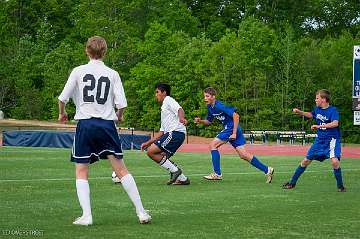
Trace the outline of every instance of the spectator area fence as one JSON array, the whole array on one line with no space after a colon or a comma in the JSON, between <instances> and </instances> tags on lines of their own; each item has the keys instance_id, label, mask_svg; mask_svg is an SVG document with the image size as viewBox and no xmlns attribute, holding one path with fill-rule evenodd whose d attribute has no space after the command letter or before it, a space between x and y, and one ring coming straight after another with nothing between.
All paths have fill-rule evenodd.
<instances>
[{"instance_id":1,"label":"spectator area fence","mask_svg":"<svg viewBox=\"0 0 360 239\"><path fill-rule=\"evenodd\" d=\"M2 145L7 146L19 146L42 147L71 147L74 135L75 125L66 126L68 127L54 129L53 127L38 127L30 126L0 127L0 132L2 132ZM297 144L304 145L312 143L317 136L313 131L288 131L266 130L244 130L244 136L249 144L268 144L272 143L281 144L289 144L293 145ZM153 129L135 128L124 128L119 128L119 134L121 137L124 149L139 149L142 142L144 142L156 134L157 130ZM200 132L203 133L202 129L195 127L188 127L188 134L185 141L187 144L192 143L191 139L191 135L200 136ZM342 131L342 135L347 137L342 139L343 146L345 143L345 138L359 135L355 132L351 131ZM215 137L220 130L214 129L207 129L207 137Z\"/></svg>"}]
</instances>

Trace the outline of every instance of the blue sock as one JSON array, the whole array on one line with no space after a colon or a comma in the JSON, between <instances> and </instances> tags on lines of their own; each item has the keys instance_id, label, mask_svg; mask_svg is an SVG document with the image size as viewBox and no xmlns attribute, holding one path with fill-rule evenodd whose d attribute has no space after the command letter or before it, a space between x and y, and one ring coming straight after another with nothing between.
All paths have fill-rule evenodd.
<instances>
[{"instance_id":1,"label":"blue sock","mask_svg":"<svg viewBox=\"0 0 360 239\"><path fill-rule=\"evenodd\" d=\"M341 168L339 167L340 168L336 169L333 170L334 174L335 177L337 182L337 186L338 188L342 188L343 187L343 183L342 178Z\"/></svg>"},{"instance_id":2,"label":"blue sock","mask_svg":"<svg viewBox=\"0 0 360 239\"><path fill-rule=\"evenodd\" d=\"M290 183L295 185L296 184L298 179L304 171L305 171L306 167L302 167L300 164L295 171L295 172L290 181Z\"/></svg>"},{"instance_id":3,"label":"blue sock","mask_svg":"<svg viewBox=\"0 0 360 239\"><path fill-rule=\"evenodd\" d=\"M254 156L253 157L250 162L251 164L252 165L265 173L265 174L268 173L268 167L262 163Z\"/></svg>"},{"instance_id":4,"label":"blue sock","mask_svg":"<svg viewBox=\"0 0 360 239\"><path fill-rule=\"evenodd\" d=\"M212 161L214 172L219 175L221 175L220 164L220 154L218 150L211 150Z\"/></svg>"}]
</instances>

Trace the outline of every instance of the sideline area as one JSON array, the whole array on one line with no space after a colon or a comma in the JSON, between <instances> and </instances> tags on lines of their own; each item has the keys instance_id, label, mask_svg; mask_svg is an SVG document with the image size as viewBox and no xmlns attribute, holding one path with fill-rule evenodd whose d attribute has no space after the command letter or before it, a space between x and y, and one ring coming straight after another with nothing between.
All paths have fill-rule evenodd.
<instances>
[{"instance_id":1,"label":"sideline area","mask_svg":"<svg viewBox=\"0 0 360 239\"><path fill-rule=\"evenodd\" d=\"M76 125L72 124L61 124L54 122L31 120L25 120L5 119L0 121L0 147L2 144L2 131L5 129L21 130L30 129L43 129L65 131L74 131ZM301 145L285 143L283 144L246 144L246 149L253 154L260 155L274 155L305 156L311 144ZM196 136L189 136L181 147L180 146L179 152L209 152L208 144L211 142L212 138L207 138ZM346 158L360 158L360 147L346 145L342 147L342 156ZM237 154L230 144L226 144L220 148L220 152L226 154ZM154 133L149 131L124 130L120 130L121 133L126 134L132 133L133 134L144 134L149 136Z\"/></svg>"}]
</instances>

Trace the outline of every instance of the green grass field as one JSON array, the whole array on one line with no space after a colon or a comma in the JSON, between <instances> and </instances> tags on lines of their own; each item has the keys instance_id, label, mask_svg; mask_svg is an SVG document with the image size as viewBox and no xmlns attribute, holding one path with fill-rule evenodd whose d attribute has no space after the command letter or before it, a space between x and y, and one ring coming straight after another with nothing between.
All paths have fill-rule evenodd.
<instances>
[{"instance_id":1,"label":"green grass field","mask_svg":"<svg viewBox=\"0 0 360 239\"><path fill-rule=\"evenodd\" d=\"M94 225L87 227L72 225L73 219L81 214L81 210L77 200L74 177L74 165L68 161L70 150L63 149L0 147L0 238L188 238L360 238L360 159L344 158L342 162L345 183L348 189L347 193L338 193L332 172L330 162L319 163L315 161L300 179L296 189L287 191L279 188L292 174L302 157L258 157L264 162L276 168L273 184L265 184L265 176L245 162L232 155L222 156L222 168L225 180L215 182L202 180L202 176L210 172L211 162L208 154L178 153L173 158L191 179L191 186L168 186L164 183L169 179L166 171L147 158L144 153L137 151L125 151L125 161L129 170L135 177L145 208L149 209L153 219L152 223L147 225L139 225L132 205L122 187L112 183L110 166L107 161L102 161L90 166L90 185ZM37 235L28 235L29 231L36 231Z\"/></svg>"}]
</instances>

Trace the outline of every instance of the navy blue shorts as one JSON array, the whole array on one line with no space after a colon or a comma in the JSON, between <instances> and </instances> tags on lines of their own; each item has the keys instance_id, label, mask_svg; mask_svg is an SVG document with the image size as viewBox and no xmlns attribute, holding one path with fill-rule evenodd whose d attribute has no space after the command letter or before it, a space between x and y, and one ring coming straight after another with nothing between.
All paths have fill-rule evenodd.
<instances>
[{"instance_id":1,"label":"navy blue shorts","mask_svg":"<svg viewBox=\"0 0 360 239\"><path fill-rule=\"evenodd\" d=\"M181 146L185 139L185 134L181 132L175 131L171 131L173 132L168 132L163 135L162 135L160 139L154 142L154 144L158 146L162 151L166 153L168 157L170 157L175 154L175 153L180 146Z\"/></svg>"},{"instance_id":2,"label":"navy blue shorts","mask_svg":"<svg viewBox=\"0 0 360 239\"><path fill-rule=\"evenodd\" d=\"M340 139L330 138L326 139L322 139L316 138L313 144L308 151L306 158L310 160L313 160L324 161L325 159L337 157L340 161L341 153L341 144Z\"/></svg>"},{"instance_id":3,"label":"navy blue shorts","mask_svg":"<svg viewBox=\"0 0 360 239\"><path fill-rule=\"evenodd\" d=\"M233 129L225 129L218 133L219 134L215 137L223 141L229 142L234 148L241 146L246 144L246 141L244 137L241 129L239 128L238 128L237 133L237 135L236 139L232 140L229 140L229 138L232 134L233 133Z\"/></svg>"},{"instance_id":4,"label":"navy blue shorts","mask_svg":"<svg viewBox=\"0 0 360 239\"><path fill-rule=\"evenodd\" d=\"M97 118L87 119L79 120L76 130L71 156L71 161L78 163L93 163L101 159L107 159L107 155L114 155L117 159L122 159L123 155L120 139L116 129L114 121L110 120L105 120Z\"/></svg>"}]
</instances>

